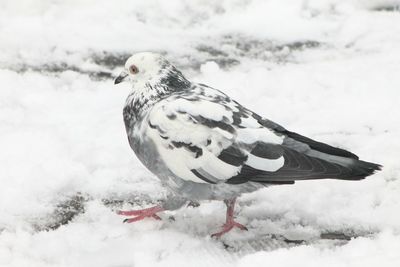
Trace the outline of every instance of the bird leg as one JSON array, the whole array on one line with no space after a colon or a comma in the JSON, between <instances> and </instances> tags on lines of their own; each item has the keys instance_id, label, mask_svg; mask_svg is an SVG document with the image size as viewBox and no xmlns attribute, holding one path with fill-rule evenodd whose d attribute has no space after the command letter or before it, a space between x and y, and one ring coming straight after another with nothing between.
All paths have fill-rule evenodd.
<instances>
[{"instance_id":1,"label":"bird leg","mask_svg":"<svg viewBox=\"0 0 400 267\"><path fill-rule=\"evenodd\" d=\"M242 230L248 230L245 226L235 221L233 217L234 211L234 207L236 199L237 198L233 198L233 199L224 200L225 205L226 203L227 209L226 218L226 222L222 227L222 231L213 234L210 236L219 238L220 237L231 230L235 227L237 227Z\"/></svg>"},{"instance_id":2,"label":"bird leg","mask_svg":"<svg viewBox=\"0 0 400 267\"><path fill-rule=\"evenodd\" d=\"M130 216L136 216L136 217L125 219L124 222L129 223L130 223L142 220L147 217L151 217L157 220L161 220L161 219L156 213L164 210L162 207L158 206L148 208L139 210L121 211L117 211L118 216L119 215Z\"/></svg>"}]
</instances>

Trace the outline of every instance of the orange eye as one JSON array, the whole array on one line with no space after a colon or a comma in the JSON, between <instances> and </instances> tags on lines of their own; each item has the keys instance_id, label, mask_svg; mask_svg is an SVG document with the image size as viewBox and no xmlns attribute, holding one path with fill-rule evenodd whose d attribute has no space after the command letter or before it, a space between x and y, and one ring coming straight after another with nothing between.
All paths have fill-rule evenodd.
<instances>
[{"instance_id":1,"label":"orange eye","mask_svg":"<svg viewBox=\"0 0 400 267\"><path fill-rule=\"evenodd\" d=\"M138 68L134 65L131 65L129 68L129 70L131 74L135 74L139 72Z\"/></svg>"}]
</instances>

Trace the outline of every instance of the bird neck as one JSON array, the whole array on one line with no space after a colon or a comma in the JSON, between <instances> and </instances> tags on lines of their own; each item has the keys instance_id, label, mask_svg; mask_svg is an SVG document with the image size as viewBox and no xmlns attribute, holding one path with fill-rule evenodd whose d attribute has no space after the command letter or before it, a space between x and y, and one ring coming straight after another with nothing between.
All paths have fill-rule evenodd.
<instances>
[{"instance_id":1,"label":"bird neck","mask_svg":"<svg viewBox=\"0 0 400 267\"><path fill-rule=\"evenodd\" d=\"M174 68L169 72L164 75L152 79L143 84L136 84L131 92L128 97L126 101L125 107L129 107L132 116L140 117L144 113L156 103L161 100L176 92L188 90L190 88L191 84L182 74L181 72Z\"/></svg>"}]
</instances>

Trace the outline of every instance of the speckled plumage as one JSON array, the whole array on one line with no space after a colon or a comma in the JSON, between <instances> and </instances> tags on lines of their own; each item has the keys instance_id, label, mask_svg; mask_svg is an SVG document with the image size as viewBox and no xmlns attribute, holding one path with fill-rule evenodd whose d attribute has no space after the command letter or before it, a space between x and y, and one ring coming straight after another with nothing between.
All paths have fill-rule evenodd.
<instances>
[{"instance_id":1,"label":"speckled plumage","mask_svg":"<svg viewBox=\"0 0 400 267\"><path fill-rule=\"evenodd\" d=\"M126 69L133 63L139 68L139 75L122 75L133 83L133 89L127 99L124 109L124 120L130 146L144 165L158 177L164 185L171 189L178 198L192 200L214 199L221 200L234 198L245 192L251 192L263 186L282 184L290 184L297 180L330 178L348 180L357 180L362 179L379 169L379 165L358 160L357 156L347 151L318 142L287 130L281 126L247 109L222 92L206 85L193 83L187 80L179 70L159 55L151 53L139 53L127 60Z\"/></svg>"}]
</instances>

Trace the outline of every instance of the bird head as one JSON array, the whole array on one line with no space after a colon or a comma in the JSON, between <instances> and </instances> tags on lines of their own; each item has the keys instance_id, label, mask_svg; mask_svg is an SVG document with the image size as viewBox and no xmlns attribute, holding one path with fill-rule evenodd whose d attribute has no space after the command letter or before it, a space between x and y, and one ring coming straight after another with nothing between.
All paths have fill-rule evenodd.
<instances>
[{"instance_id":1,"label":"bird head","mask_svg":"<svg viewBox=\"0 0 400 267\"><path fill-rule=\"evenodd\" d=\"M125 64L124 69L115 80L114 84L118 84L122 82L128 82L134 85L135 88L142 88L146 87L155 88L162 86L162 87L175 90L179 89L174 87L184 86L189 82L185 79L180 71L159 54L150 52L141 52L135 54L128 58Z\"/></svg>"}]
</instances>

